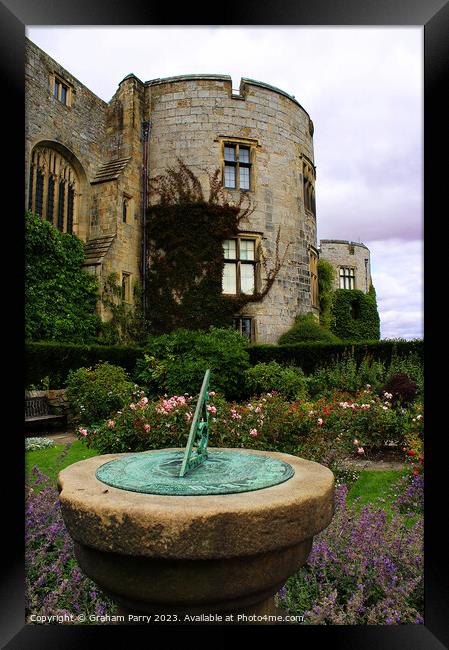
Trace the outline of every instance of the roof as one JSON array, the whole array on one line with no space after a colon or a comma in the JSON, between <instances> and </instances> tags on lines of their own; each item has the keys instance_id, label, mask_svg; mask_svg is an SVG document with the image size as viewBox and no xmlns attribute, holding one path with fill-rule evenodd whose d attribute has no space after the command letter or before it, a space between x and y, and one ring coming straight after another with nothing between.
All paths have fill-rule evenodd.
<instances>
[{"instance_id":1,"label":"roof","mask_svg":"<svg viewBox=\"0 0 449 650\"><path fill-rule=\"evenodd\" d=\"M91 182L91 184L95 184L113 180L116 180L119 176L124 170L126 166L131 159L131 157L122 158L111 160L104 164L98 169L94 178Z\"/></svg>"},{"instance_id":2,"label":"roof","mask_svg":"<svg viewBox=\"0 0 449 650\"><path fill-rule=\"evenodd\" d=\"M108 251L116 235L103 236L93 239L87 241L85 245L85 260L83 264L85 266L90 266L100 264L103 258Z\"/></svg>"}]
</instances>

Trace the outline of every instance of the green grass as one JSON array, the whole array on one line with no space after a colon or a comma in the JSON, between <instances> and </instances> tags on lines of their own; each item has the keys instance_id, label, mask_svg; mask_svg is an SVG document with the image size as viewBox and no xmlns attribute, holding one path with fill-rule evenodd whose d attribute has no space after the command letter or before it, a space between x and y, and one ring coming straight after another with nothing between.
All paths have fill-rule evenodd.
<instances>
[{"instance_id":1,"label":"green grass","mask_svg":"<svg viewBox=\"0 0 449 650\"><path fill-rule=\"evenodd\" d=\"M366 470L362 471L358 479L351 487L348 494L348 502L353 503L355 499L358 499L357 506L357 510L369 503L382 507L391 515L391 505L392 497L388 494L393 492L392 488L399 480L404 473L402 470L376 470L372 471Z\"/></svg>"},{"instance_id":2,"label":"green grass","mask_svg":"<svg viewBox=\"0 0 449 650\"><path fill-rule=\"evenodd\" d=\"M68 445L57 445L44 449L26 452L25 457L25 462L26 478L30 477L33 466L37 466L44 474L48 476L52 483L56 482L59 471L76 462L99 454L96 451L88 448L79 440L77 440Z\"/></svg>"}]
</instances>

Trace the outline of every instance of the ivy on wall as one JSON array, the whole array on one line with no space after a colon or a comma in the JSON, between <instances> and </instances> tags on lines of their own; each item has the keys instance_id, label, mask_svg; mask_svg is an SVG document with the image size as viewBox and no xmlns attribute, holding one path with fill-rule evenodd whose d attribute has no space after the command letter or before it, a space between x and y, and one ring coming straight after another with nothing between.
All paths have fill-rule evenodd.
<instances>
[{"instance_id":1,"label":"ivy on wall","mask_svg":"<svg viewBox=\"0 0 449 650\"><path fill-rule=\"evenodd\" d=\"M332 330L341 340L357 341L380 340L380 321L374 288L372 284L368 293L365 293L360 290L338 289L334 292L332 310L333 317Z\"/></svg>"},{"instance_id":2,"label":"ivy on wall","mask_svg":"<svg viewBox=\"0 0 449 650\"><path fill-rule=\"evenodd\" d=\"M98 290L96 278L81 267L84 260L84 243L74 235L60 232L49 222L34 214L27 212L25 218L25 332L27 340L42 340L77 343L87 343L95 340L100 324L99 318L95 312L98 298Z\"/></svg>"},{"instance_id":3,"label":"ivy on wall","mask_svg":"<svg viewBox=\"0 0 449 650\"><path fill-rule=\"evenodd\" d=\"M334 288L334 282L336 271L330 262L323 258L318 259L318 279L319 301L320 323L324 328L329 329L331 328L332 320L332 304Z\"/></svg>"},{"instance_id":4,"label":"ivy on wall","mask_svg":"<svg viewBox=\"0 0 449 650\"><path fill-rule=\"evenodd\" d=\"M265 272L264 285L259 292L249 295L228 296L222 294L222 278L224 266L223 240L238 236L241 221L251 215L254 209L249 194L241 192L237 201L233 201L222 185L219 170L209 177L209 196L205 197L200 180L179 158L176 167L167 169L166 173L153 179L150 184L150 196L153 203L147 212L146 236L147 240L146 301L150 333L163 334L180 328L195 329L207 329L212 326L221 327L232 324L232 319L248 302L261 300L269 291L285 259L286 250L281 260L279 253L279 231L277 236L274 260L270 268L262 251L261 263Z\"/></svg>"}]
</instances>

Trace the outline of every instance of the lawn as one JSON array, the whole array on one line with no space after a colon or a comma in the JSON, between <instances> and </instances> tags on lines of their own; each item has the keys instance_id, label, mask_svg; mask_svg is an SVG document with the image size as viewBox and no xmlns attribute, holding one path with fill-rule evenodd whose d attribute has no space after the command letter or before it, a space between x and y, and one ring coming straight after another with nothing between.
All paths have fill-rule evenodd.
<instances>
[{"instance_id":1,"label":"lawn","mask_svg":"<svg viewBox=\"0 0 449 650\"><path fill-rule=\"evenodd\" d=\"M25 467L27 480L31 475L31 471L34 466L38 466L39 470L50 478L51 482L56 482L58 473L67 466L93 456L98 455L97 451L87 448L81 441L77 440L67 445L57 445L43 449L32 451L27 451L25 455Z\"/></svg>"}]
</instances>

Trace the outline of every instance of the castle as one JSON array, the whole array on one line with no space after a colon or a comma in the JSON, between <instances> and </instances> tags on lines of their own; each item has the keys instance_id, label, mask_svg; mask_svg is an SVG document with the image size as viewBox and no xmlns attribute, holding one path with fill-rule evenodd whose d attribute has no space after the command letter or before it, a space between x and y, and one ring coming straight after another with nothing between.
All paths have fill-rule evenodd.
<instances>
[{"instance_id":1,"label":"castle","mask_svg":"<svg viewBox=\"0 0 449 650\"><path fill-rule=\"evenodd\" d=\"M317 242L315 199L316 172L313 148L313 124L308 113L293 96L265 83L243 78L238 91L233 91L231 78L227 75L205 74L186 75L143 82L133 74L126 75L108 104L98 97L27 38L26 48L26 208L49 220L61 231L75 234L85 242L86 268L98 277L100 288L110 273L117 273L125 302L133 304L133 284L142 278L145 256L143 233L145 210L151 200L147 191L148 179L163 173L179 158L206 184L210 173L220 168L224 187L237 198L241 191L250 193L255 210L240 226L239 236L223 242L225 261L222 292L232 295L253 293L264 282L261 250L269 262L275 255L277 234L280 252L288 248L287 262L282 266L271 289L262 301L248 303L234 321L236 327L253 342L274 343L292 324L298 313L318 313ZM369 252L367 248L368 266L355 255L348 261L331 252L329 240L321 245L333 254L332 263L353 277L356 265L369 274ZM369 284L367 279L348 279L348 288L366 288Z\"/></svg>"}]
</instances>

